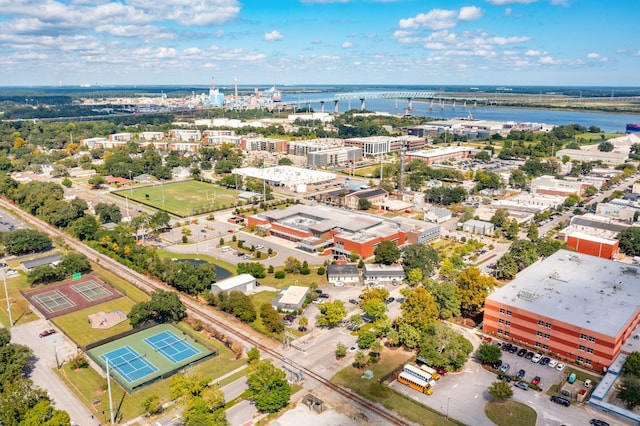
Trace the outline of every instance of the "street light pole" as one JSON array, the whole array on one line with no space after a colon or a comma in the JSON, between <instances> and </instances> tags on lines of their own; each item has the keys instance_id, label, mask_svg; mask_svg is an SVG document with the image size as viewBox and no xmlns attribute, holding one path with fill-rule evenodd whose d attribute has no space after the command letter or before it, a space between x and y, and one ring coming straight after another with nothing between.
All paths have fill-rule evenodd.
<instances>
[{"instance_id":1,"label":"street light pole","mask_svg":"<svg viewBox=\"0 0 640 426\"><path fill-rule=\"evenodd\" d=\"M130 192L131 196L133 195L132 190L132 172L133 171L129 170Z\"/></svg>"},{"instance_id":2,"label":"street light pole","mask_svg":"<svg viewBox=\"0 0 640 426\"><path fill-rule=\"evenodd\" d=\"M448 420L449 416L449 407L450 397L448 397L447 400L447 408L446 417Z\"/></svg>"},{"instance_id":3,"label":"street light pole","mask_svg":"<svg viewBox=\"0 0 640 426\"><path fill-rule=\"evenodd\" d=\"M7 305L9 320L10 321L9 326L11 327L13 326L13 322L11 309L9 295L8 296L8 291L6 279L6 267L2 267L3 276L4 288L5 292L5 296L7 300Z\"/></svg>"},{"instance_id":4,"label":"street light pole","mask_svg":"<svg viewBox=\"0 0 640 426\"><path fill-rule=\"evenodd\" d=\"M164 180L161 180L161 184L162 198L162 203L164 207L165 204L164 191L163 186Z\"/></svg>"},{"instance_id":5,"label":"street light pole","mask_svg":"<svg viewBox=\"0 0 640 426\"><path fill-rule=\"evenodd\" d=\"M113 403L112 398L111 388L110 377L109 364L109 360L110 359L106 358L106 371L108 388L109 404L110 420L110 424L113 425L114 423Z\"/></svg>"}]
</instances>

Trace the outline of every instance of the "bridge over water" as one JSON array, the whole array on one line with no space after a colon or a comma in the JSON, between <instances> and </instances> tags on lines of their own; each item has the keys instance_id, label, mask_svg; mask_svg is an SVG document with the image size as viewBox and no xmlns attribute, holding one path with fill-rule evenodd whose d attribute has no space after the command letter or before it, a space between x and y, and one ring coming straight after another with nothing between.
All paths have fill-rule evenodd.
<instances>
[{"instance_id":1,"label":"bridge over water","mask_svg":"<svg viewBox=\"0 0 640 426\"><path fill-rule=\"evenodd\" d=\"M319 103L321 106L321 112L324 112L325 103L334 103L334 111L337 115L339 111L339 102L343 101L360 100L360 110L366 110L366 99L405 99L408 101L406 110L410 112L413 108L413 99L430 100L430 110L436 103L444 108L444 103L450 103L455 107L456 102L464 104L471 103L475 106L478 102L485 103L489 100L485 98L453 96L448 96L438 92L422 91L375 91L373 92L352 92L338 93L331 97L281 102L287 105L296 105L299 107L304 104L308 106Z\"/></svg>"}]
</instances>

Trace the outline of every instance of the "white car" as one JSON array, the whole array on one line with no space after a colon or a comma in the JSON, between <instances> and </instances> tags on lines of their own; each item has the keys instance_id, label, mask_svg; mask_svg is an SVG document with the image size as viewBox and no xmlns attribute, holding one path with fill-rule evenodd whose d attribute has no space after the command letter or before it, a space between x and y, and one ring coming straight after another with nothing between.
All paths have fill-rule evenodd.
<instances>
[{"instance_id":1,"label":"white car","mask_svg":"<svg viewBox=\"0 0 640 426\"><path fill-rule=\"evenodd\" d=\"M553 368L554 368L558 365L558 361L554 360L552 360L548 363L548 367Z\"/></svg>"},{"instance_id":2,"label":"white car","mask_svg":"<svg viewBox=\"0 0 640 426\"><path fill-rule=\"evenodd\" d=\"M556 366L556 370L559 371L563 371L565 368L565 364L561 363L560 363Z\"/></svg>"},{"instance_id":3,"label":"white car","mask_svg":"<svg viewBox=\"0 0 640 426\"><path fill-rule=\"evenodd\" d=\"M344 285L344 283L342 282L335 282L334 285L336 287L343 287Z\"/></svg>"},{"instance_id":4,"label":"white car","mask_svg":"<svg viewBox=\"0 0 640 426\"><path fill-rule=\"evenodd\" d=\"M13 269L7 269L6 272L6 276L13 276L18 274L18 271L17 271Z\"/></svg>"},{"instance_id":5,"label":"white car","mask_svg":"<svg viewBox=\"0 0 640 426\"><path fill-rule=\"evenodd\" d=\"M348 349L348 352L351 353L356 352L359 348L357 342L356 344Z\"/></svg>"},{"instance_id":6,"label":"white car","mask_svg":"<svg viewBox=\"0 0 640 426\"><path fill-rule=\"evenodd\" d=\"M542 354L536 353L531 360L531 362L536 363L538 363L542 358Z\"/></svg>"},{"instance_id":7,"label":"white car","mask_svg":"<svg viewBox=\"0 0 640 426\"><path fill-rule=\"evenodd\" d=\"M259 245L255 246L256 251L257 250L261 250L264 249L264 245Z\"/></svg>"}]
</instances>

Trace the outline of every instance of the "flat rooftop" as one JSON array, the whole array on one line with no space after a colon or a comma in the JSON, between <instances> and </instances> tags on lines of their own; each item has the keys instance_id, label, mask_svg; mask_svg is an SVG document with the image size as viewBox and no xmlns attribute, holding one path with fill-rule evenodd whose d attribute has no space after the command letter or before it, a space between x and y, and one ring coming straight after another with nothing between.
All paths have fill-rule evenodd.
<instances>
[{"instance_id":1,"label":"flat rooftop","mask_svg":"<svg viewBox=\"0 0 640 426\"><path fill-rule=\"evenodd\" d=\"M618 336L626 322L636 315L639 308L640 292L640 270L630 265L566 250L560 250L553 255L530 266L518 274L513 281L489 295L486 299L531 312L612 337Z\"/></svg>"}]
</instances>

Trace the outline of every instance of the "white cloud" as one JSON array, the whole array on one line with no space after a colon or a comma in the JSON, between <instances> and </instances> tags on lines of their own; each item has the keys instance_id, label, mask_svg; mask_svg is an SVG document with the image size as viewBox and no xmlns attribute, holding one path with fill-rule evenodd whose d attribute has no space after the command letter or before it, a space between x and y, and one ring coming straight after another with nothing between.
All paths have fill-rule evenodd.
<instances>
[{"instance_id":1,"label":"white cloud","mask_svg":"<svg viewBox=\"0 0 640 426\"><path fill-rule=\"evenodd\" d=\"M561 61L550 56L544 56L540 58L539 58L538 62L541 64L550 65L556 65L561 63Z\"/></svg>"},{"instance_id":2,"label":"white cloud","mask_svg":"<svg viewBox=\"0 0 640 426\"><path fill-rule=\"evenodd\" d=\"M192 47L190 48L184 49L183 53L186 55L195 56L199 55L203 53L202 50L196 47Z\"/></svg>"},{"instance_id":3,"label":"white cloud","mask_svg":"<svg viewBox=\"0 0 640 426\"><path fill-rule=\"evenodd\" d=\"M486 0L490 3L494 5L498 5L517 4L527 4L536 2L539 0Z\"/></svg>"},{"instance_id":4,"label":"white cloud","mask_svg":"<svg viewBox=\"0 0 640 426\"><path fill-rule=\"evenodd\" d=\"M265 33L264 38L265 41L279 41L283 39L283 37L281 33L279 31L275 30L268 33Z\"/></svg>"},{"instance_id":5,"label":"white cloud","mask_svg":"<svg viewBox=\"0 0 640 426\"><path fill-rule=\"evenodd\" d=\"M504 12L504 16L511 16L512 14L512 9L508 7L509 8L505 8Z\"/></svg>"},{"instance_id":6,"label":"white cloud","mask_svg":"<svg viewBox=\"0 0 640 426\"><path fill-rule=\"evenodd\" d=\"M347 41L343 43L342 43L341 47L344 49L349 49L353 47L353 44Z\"/></svg>"},{"instance_id":7,"label":"white cloud","mask_svg":"<svg viewBox=\"0 0 640 426\"><path fill-rule=\"evenodd\" d=\"M525 56L540 56L542 53L540 51L536 50L528 50L525 52Z\"/></svg>"},{"instance_id":8,"label":"white cloud","mask_svg":"<svg viewBox=\"0 0 640 426\"><path fill-rule=\"evenodd\" d=\"M602 62L607 62L609 58L605 57L604 57L597 53L589 53L585 56L589 59L596 60Z\"/></svg>"},{"instance_id":9,"label":"white cloud","mask_svg":"<svg viewBox=\"0 0 640 426\"><path fill-rule=\"evenodd\" d=\"M399 23L400 28L405 29L417 29L423 27L429 28L435 30L450 28L455 27L458 13L454 10L433 9L426 14L421 13L412 18L401 19Z\"/></svg>"},{"instance_id":10,"label":"white cloud","mask_svg":"<svg viewBox=\"0 0 640 426\"><path fill-rule=\"evenodd\" d=\"M470 21L478 19L482 17L483 13L482 9L474 6L470 6L466 7L462 7L459 12L458 16L458 20L463 21Z\"/></svg>"}]
</instances>

